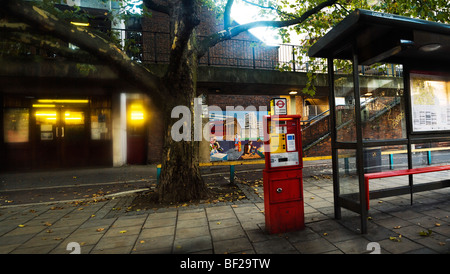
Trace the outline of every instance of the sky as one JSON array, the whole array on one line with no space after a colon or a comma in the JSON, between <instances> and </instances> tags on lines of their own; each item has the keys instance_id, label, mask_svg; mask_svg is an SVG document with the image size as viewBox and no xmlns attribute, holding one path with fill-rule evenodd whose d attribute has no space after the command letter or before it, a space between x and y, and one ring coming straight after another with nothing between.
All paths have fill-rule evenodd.
<instances>
[{"instance_id":1,"label":"sky","mask_svg":"<svg viewBox=\"0 0 450 274\"><path fill-rule=\"evenodd\" d=\"M241 1L235 1L232 8L231 17L235 20L240 24L243 24L255 21L262 20L267 20L267 18L263 18L258 15L260 8L245 3ZM264 42L269 45L277 45L282 44L281 39L278 34L278 30L273 28L256 28L249 31L252 32L251 33ZM142 0L128 0L127 10L132 13L141 13L140 7L142 4ZM291 38L292 44L298 44L300 43L295 41L299 39L295 33L291 33ZM76 0L68 0L71 1L78 1Z\"/></svg>"},{"instance_id":2,"label":"sky","mask_svg":"<svg viewBox=\"0 0 450 274\"><path fill-rule=\"evenodd\" d=\"M258 16L258 11L261 9L244 3L240 1L235 1L232 9L231 16L234 20L240 24L250 23L251 22L265 19ZM277 30L273 28L256 28L249 31L268 45L277 45L282 43L281 39L278 34Z\"/></svg>"}]
</instances>

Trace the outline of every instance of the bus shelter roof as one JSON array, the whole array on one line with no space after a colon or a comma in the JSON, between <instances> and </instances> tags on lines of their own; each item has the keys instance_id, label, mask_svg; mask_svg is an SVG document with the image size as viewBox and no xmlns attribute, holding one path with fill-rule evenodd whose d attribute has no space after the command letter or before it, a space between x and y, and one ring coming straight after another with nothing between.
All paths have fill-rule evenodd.
<instances>
[{"instance_id":1,"label":"bus shelter roof","mask_svg":"<svg viewBox=\"0 0 450 274\"><path fill-rule=\"evenodd\" d=\"M450 59L450 25L401 16L358 9L353 12L339 23L309 49L309 57L317 57L339 59L352 59L354 48L360 65L369 65L380 62L415 65L422 66L428 64L432 64L437 67L442 66L448 66Z\"/></svg>"}]
</instances>

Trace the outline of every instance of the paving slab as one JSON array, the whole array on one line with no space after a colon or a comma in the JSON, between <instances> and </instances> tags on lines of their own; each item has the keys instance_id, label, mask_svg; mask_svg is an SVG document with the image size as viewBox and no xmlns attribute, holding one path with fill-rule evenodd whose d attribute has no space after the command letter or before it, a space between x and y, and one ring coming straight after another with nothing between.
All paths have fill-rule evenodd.
<instances>
[{"instance_id":1,"label":"paving slab","mask_svg":"<svg viewBox=\"0 0 450 274\"><path fill-rule=\"evenodd\" d=\"M81 254L269 254L351 254L368 253L367 245L372 242L378 243L383 254L450 254L450 203L448 199L449 191L444 189L426 192L426 195L414 195L414 205L410 205L408 196L371 201L370 220L368 224L368 233L363 235L359 233L360 218L357 214L344 210L341 221L334 219L333 196L331 178L325 176L304 178L305 208L305 226L303 230L269 235L265 228L264 204L262 188L257 188L258 194L251 198L234 202L143 210L139 212L129 212L125 210L133 199L133 195L81 205L70 203L62 203L7 207L0 207L0 254L68 254L67 245L72 242L80 243ZM431 236L423 236L418 232L432 230ZM254 177L260 179L262 175L262 171L254 171ZM250 187L246 188L247 193L256 191ZM7 177L10 183L13 177Z\"/></svg>"}]
</instances>

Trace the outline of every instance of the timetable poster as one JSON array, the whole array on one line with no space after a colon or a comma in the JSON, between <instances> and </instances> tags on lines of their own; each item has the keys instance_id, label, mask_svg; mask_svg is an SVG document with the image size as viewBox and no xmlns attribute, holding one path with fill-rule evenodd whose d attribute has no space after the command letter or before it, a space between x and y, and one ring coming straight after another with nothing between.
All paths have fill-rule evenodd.
<instances>
[{"instance_id":1,"label":"timetable poster","mask_svg":"<svg viewBox=\"0 0 450 274\"><path fill-rule=\"evenodd\" d=\"M446 77L439 75L434 75L419 73L410 73L411 85L412 124L414 132L439 131L450 130L450 77Z\"/></svg>"}]
</instances>

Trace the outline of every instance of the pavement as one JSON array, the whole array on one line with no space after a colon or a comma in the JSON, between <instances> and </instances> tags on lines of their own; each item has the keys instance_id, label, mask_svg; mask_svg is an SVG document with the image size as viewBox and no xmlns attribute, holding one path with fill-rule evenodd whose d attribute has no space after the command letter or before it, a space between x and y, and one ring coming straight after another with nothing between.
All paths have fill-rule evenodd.
<instances>
[{"instance_id":1,"label":"pavement","mask_svg":"<svg viewBox=\"0 0 450 274\"><path fill-rule=\"evenodd\" d=\"M401 196L371 201L367 235L359 232L360 216L343 208L341 221L334 218L332 178L329 160L305 162L304 173L304 209L305 226L303 230L277 234L268 234L265 229L263 185L246 184L249 180L262 181L262 167L247 165L236 168L237 184L246 195L246 199L234 201L130 211L126 209L138 192L151 187L156 183L156 166L132 166L112 168L0 174L0 254L68 254L72 252L84 254L197 254L363 254L371 252L385 254L450 254L450 189L441 189L414 194L414 204L410 206L409 197ZM220 175L225 180L229 179L227 169L210 167L202 170L203 176ZM34 200L26 199L34 193L40 193ZM93 195L101 190L103 195Z\"/></svg>"}]
</instances>

